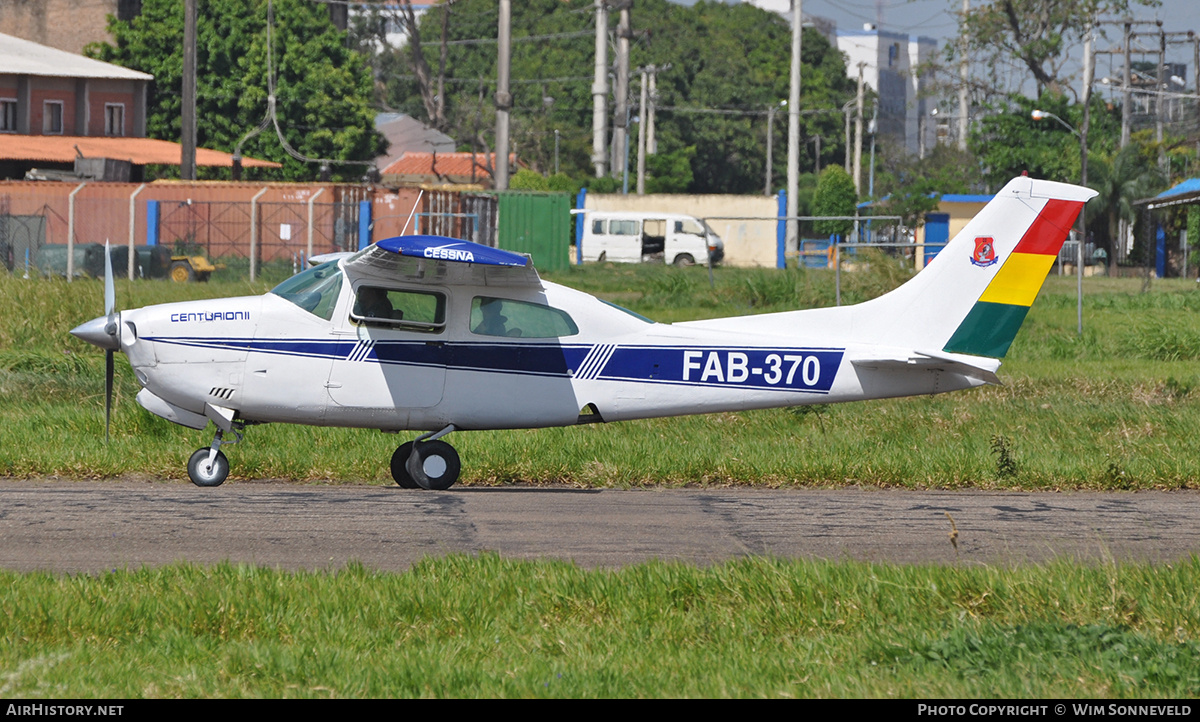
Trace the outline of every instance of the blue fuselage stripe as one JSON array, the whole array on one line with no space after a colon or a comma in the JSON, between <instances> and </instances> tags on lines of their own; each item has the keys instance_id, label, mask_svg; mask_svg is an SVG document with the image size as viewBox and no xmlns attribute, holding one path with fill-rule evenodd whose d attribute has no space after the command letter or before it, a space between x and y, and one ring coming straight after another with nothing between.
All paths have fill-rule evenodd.
<instances>
[{"instance_id":1,"label":"blue fuselage stripe","mask_svg":"<svg viewBox=\"0 0 1200 722\"><path fill-rule=\"evenodd\" d=\"M638 345L634 346L539 343L450 343L438 341L377 341L305 339L290 340L146 337L147 341L184 346L325 359L350 363L372 363L437 367L478 372L578 378L582 379L724 388L730 387L815 393L829 393L844 355L844 349L824 348L777 348Z\"/></svg>"}]
</instances>

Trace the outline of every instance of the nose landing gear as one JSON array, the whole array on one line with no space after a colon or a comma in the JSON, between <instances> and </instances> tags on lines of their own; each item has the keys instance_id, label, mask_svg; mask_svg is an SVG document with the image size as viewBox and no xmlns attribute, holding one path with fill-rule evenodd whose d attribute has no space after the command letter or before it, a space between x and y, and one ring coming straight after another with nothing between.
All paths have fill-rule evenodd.
<instances>
[{"instance_id":1,"label":"nose landing gear","mask_svg":"<svg viewBox=\"0 0 1200 722\"><path fill-rule=\"evenodd\" d=\"M230 422L230 430L236 438L231 441L223 441L224 429L218 428L215 434L211 447L199 449L192 454L187 465L188 475L191 481L198 486L205 487L213 487L220 486L228 476L229 470L229 463L227 457L219 448L223 445L230 445L240 442L244 436L242 432L244 425L240 422Z\"/></svg>"}]
</instances>

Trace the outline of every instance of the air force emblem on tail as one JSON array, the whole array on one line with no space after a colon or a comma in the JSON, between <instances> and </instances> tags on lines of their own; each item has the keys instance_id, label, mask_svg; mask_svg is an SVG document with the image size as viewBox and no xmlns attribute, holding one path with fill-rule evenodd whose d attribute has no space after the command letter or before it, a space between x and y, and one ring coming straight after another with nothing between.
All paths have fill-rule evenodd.
<instances>
[{"instance_id":1,"label":"air force emblem on tail","mask_svg":"<svg viewBox=\"0 0 1200 722\"><path fill-rule=\"evenodd\" d=\"M994 238L981 236L974 239L975 246L970 263L980 267L987 267L993 265L997 260L994 245Z\"/></svg>"},{"instance_id":2,"label":"air force emblem on tail","mask_svg":"<svg viewBox=\"0 0 1200 722\"><path fill-rule=\"evenodd\" d=\"M428 258L464 262L474 262L474 254L469 250L453 247L453 245L442 245L440 246L432 246L424 248L423 255Z\"/></svg>"}]
</instances>

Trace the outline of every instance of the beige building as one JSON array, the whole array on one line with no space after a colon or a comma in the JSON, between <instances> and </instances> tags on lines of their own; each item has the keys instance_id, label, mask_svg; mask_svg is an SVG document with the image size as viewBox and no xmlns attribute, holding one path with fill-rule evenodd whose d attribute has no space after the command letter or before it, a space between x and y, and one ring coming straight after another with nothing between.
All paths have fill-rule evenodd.
<instances>
[{"instance_id":1,"label":"beige building","mask_svg":"<svg viewBox=\"0 0 1200 722\"><path fill-rule=\"evenodd\" d=\"M0 4L0 32L71 53L81 54L86 45L93 42L110 42L111 38L107 31L107 14L127 21L141 13L141 0L3 0Z\"/></svg>"}]
</instances>

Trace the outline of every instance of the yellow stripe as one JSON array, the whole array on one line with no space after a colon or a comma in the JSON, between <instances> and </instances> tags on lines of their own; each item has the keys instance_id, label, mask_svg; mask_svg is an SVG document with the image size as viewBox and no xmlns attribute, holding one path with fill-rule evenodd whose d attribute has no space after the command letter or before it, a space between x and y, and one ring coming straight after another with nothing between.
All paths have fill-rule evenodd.
<instances>
[{"instance_id":1,"label":"yellow stripe","mask_svg":"<svg viewBox=\"0 0 1200 722\"><path fill-rule=\"evenodd\" d=\"M984 302L1015 305L1030 307L1056 259L1056 255L1013 253L1000 269L978 301Z\"/></svg>"}]
</instances>

